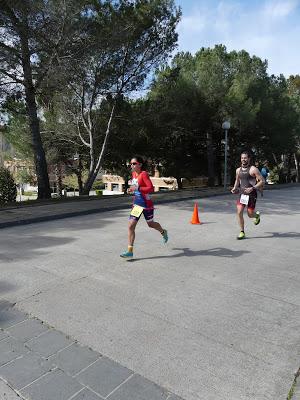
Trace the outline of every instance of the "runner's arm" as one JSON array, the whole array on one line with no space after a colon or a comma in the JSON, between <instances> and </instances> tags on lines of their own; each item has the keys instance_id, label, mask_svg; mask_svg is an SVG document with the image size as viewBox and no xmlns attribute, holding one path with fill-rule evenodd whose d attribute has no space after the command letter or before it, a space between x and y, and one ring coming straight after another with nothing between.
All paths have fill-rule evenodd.
<instances>
[{"instance_id":1,"label":"runner's arm","mask_svg":"<svg viewBox=\"0 0 300 400\"><path fill-rule=\"evenodd\" d=\"M142 174L142 178L141 183L139 187L139 189L142 194L146 194L154 192L154 188L152 183L147 172L145 170Z\"/></svg>"},{"instance_id":2,"label":"runner's arm","mask_svg":"<svg viewBox=\"0 0 300 400\"><path fill-rule=\"evenodd\" d=\"M256 178L256 184L252 187L254 187L254 189L258 190L262 189L265 183L265 180L258 169L259 168L253 167L252 168L254 169L251 169L250 174Z\"/></svg>"},{"instance_id":3,"label":"runner's arm","mask_svg":"<svg viewBox=\"0 0 300 400\"><path fill-rule=\"evenodd\" d=\"M240 168L237 168L236 173L236 177L234 185L232 189L231 190L232 193L236 193L237 190L240 185L239 182L239 172Z\"/></svg>"}]
</instances>

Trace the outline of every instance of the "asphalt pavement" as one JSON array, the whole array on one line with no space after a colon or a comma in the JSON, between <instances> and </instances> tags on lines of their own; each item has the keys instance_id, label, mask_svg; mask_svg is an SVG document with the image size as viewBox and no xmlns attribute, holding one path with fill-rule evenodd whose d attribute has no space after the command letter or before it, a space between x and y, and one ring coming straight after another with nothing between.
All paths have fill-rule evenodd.
<instances>
[{"instance_id":1,"label":"asphalt pavement","mask_svg":"<svg viewBox=\"0 0 300 400\"><path fill-rule=\"evenodd\" d=\"M111 203L104 209L89 214L44 221L7 227L0 231L0 260L1 264L0 295L3 310L0 314L0 398L14 400L18 394L27 400L69 399L170 400L181 398L187 400L285 400L299 367L300 343L300 283L299 260L300 216L299 186L269 191L258 202L257 209L261 211L261 224L256 226L246 218L246 240L237 241L238 228L235 212L235 196L211 193L189 193L185 198L157 199L155 217L169 231L170 241L164 246L159 234L147 227L143 220L138 224L134 260L128 263L118 256L126 247L128 209L130 202L128 198L120 206ZM194 202L199 204L200 225L190 225ZM300 385L297 381L294 392L294 400ZM20 371L34 371L24 376Z\"/></svg>"}]
</instances>

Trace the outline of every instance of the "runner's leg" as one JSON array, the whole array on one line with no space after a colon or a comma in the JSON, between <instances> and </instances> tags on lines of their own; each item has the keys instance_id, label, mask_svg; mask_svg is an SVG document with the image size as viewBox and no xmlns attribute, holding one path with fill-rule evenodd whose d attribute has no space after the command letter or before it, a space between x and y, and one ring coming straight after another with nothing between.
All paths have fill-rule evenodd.
<instances>
[{"instance_id":1,"label":"runner's leg","mask_svg":"<svg viewBox=\"0 0 300 400\"><path fill-rule=\"evenodd\" d=\"M133 247L135 239L135 229L138 222L138 219L129 219L128 226L128 246L129 246Z\"/></svg>"},{"instance_id":2,"label":"runner's leg","mask_svg":"<svg viewBox=\"0 0 300 400\"><path fill-rule=\"evenodd\" d=\"M254 197L250 197L250 200L248 205L247 212L249 218L254 218L254 224L257 225L260 223L260 215L259 211L255 211L256 201L256 196L252 196Z\"/></svg>"},{"instance_id":3,"label":"runner's leg","mask_svg":"<svg viewBox=\"0 0 300 400\"><path fill-rule=\"evenodd\" d=\"M120 256L123 258L132 258L133 256L133 247L135 239L135 229L139 219L135 217L130 217L128 224L128 247L127 251L123 252Z\"/></svg>"},{"instance_id":4,"label":"runner's leg","mask_svg":"<svg viewBox=\"0 0 300 400\"><path fill-rule=\"evenodd\" d=\"M238 204L237 207L237 215L240 228L241 231L244 232L244 219L243 214L245 206L241 204Z\"/></svg>"},{"instance_id":5,"label":"runner's leg","mask_svg":"<svg viewBox=\"0 0 300 400\"><path fill-rule=\"evenodd\" d=\"M166 229L163 229L161 225L153 220L154 216L154 210L144 210L144 216L149 227L154 229L160 232L163 238L163 242L166 243L168 242L168 233Z\"/></svg>"}]
</instances>

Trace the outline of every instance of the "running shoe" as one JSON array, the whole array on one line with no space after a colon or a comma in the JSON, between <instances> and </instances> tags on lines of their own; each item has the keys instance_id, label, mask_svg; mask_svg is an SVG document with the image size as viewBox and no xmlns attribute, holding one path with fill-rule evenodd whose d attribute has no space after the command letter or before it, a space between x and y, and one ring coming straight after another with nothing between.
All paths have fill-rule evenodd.
<instances>
[{"instance_id":1,"label":"running shoe","mask_svg":"<svg viewBox=\"0 0 300 400\"><path fill-rule=\"evenodd\" d=\"M245 233L242 231L241 231L238 236L237 239L240 240L245 239Z\"/></svg>"},{"instance_id":2,"label":"running shoe","mask_svg":"<svg viewBox=\"0 0 300 400\"><path fill-rule=\"evenodd\" d=\"M120 253L120 257L127 259L132 259L133 257L133 252L126 251L124 252L121 254Z\"/></svg>"},{"instance_id":3,"label":"running shoe","mask_svg":"<svg viewBox=\"0 0 300 400\"><path fill-rule=\"evenodd\" d=\"M254 221L254 225L258 225L260 222L260 213L258 210L255 215Z\"/></svg>"},{"instance_id":4,"label":"running shoe","mask_svg":"<svg viewBox=\"0 0 300 400\"><path fill-rule=\"evenodd\" d=\"M163 234L162 232L163 242L165 245L168 241L168 234L167 230L164 229Z\"/></svg>"}]
</instances>

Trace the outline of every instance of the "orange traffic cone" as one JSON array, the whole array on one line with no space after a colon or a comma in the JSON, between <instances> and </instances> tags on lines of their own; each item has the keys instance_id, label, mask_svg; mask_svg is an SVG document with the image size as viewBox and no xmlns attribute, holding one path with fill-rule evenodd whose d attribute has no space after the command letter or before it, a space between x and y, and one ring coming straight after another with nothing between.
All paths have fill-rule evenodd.
<instances>
[{"instance_id":1,"label":"orange traffic cone","mask_svg":"<svg viewBox=\"0 0 300 400\"><path fill-rule=\"evenodd\" d=\"M195 202L194 209L191 221L189 222L192 224L201 224L200 219L199 221L198 210L198 204L196 203Z\"/></svg>"}]
</instances>

